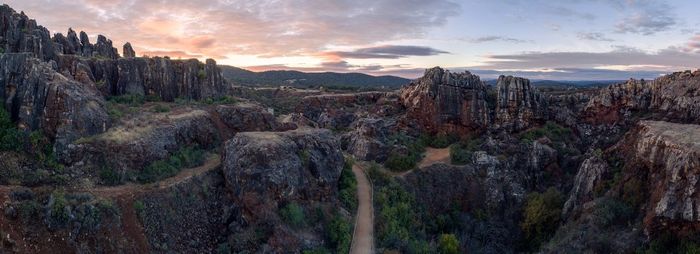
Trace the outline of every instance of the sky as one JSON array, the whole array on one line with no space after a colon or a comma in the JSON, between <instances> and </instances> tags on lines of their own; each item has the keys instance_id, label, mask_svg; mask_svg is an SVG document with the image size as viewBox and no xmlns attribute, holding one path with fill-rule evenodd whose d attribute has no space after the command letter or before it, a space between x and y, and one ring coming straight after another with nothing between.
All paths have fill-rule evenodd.
<instances>
[{"instance_id":1,"label":"sky","mask_svg":"<svg viewBox=\"0 0 700 254\"><path fill-rule=\"evenodd\" d=\"M416 79L428 68L439 66L455 71L468 70L488 79L504 74L521 76L533 79L570 80L622 80L630 78L653 78L666 73L700 68L700 3L696 0L557 0L429 0L212 0L208 1L194 0L4 0L16 10L22 11L52 32L65 34L69 27L89 34L94 39L100 33L111 39L120 52L123 44L128 41L133 45L138 55L167 56L174 58L214 58L219 63L257 71L286 69L309 71L359 72L375 75L394 75Z\"/></svg>"}]
</instances>

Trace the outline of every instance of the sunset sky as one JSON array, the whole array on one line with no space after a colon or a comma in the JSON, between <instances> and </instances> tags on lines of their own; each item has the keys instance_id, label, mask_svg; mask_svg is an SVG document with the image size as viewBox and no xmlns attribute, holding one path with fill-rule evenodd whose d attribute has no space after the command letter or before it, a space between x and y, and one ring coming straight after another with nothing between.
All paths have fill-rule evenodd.
<instances>
[{"instance_id":1,"label":"sunset sky","mask_svg":"<svg viewBox=\"0 0 700 254\"><path fill-rule=\"evenodd\" d=\"M76 31L85 30L93 39L100 33L113 40L118 50L127 41L132 43L138 55L168 55L175 58L214 58L220 63L254 70L289 69L317 71L360 72L376 75L397 75L410 78L418 77L427 68L438 65L457 71L468 69L487 78L506 73L537 79L568 79L572 80L650 78L663 73L700 68L700 3L696 0L660 1L628 0L495 0L488 1L406 0L259 0L252 1L224 0L213 1L179 0L137 1L130 0L4 0L16 10L24 12L54 33L65 33L70 26Z\"/></svg>"}]
</instances>

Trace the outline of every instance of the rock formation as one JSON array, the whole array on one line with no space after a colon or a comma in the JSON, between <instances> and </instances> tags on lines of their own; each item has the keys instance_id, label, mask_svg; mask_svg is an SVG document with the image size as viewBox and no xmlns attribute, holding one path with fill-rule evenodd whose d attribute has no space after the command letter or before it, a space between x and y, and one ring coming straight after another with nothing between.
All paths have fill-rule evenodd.
<instances>
[{"instance_id":1,"label":"rock formation","mask_svg":"<svg viewBox=\"0 0 700 254\"><path fill-rule=\"evenodd\" d=\"M495 114L495 120L496 124L509 130L516 131L522 130L532 125L535 120L544 120L547 108L545 98L532 87L528 79L510 76L499 76L497 83L497 106Z\"/></svg>"},{"instance_id":2,"label":"rock formation","mask_svg":"<svg viewBox=\"0 0 700 254\"><path fill-rule=\"evenodd\" d=\"M631 79L625 83L612 85L601 90L599 94L591 99L585 109L584 116L590 123L613 123L632 116L635 111L641 114L653 114L655 119L684 123L700 123L700 71L691 72L687 71L678 72L658 78L652 81L638 80Z\"/></svg>"},{"instance_id":3,"label":"rock formation","mask_svg":"<svg viewBox=\"0 0 700 254\"><path fill-rule=\"evenodd\" d=\"M637 195L641 197L649 197L638 201L646 201L647 207L644 221L647 230L652 234L663 229L670 229L680 233L689 228L700 225L700 194L697 187L700 170L700 125L671 123L658 121L642 121L626 135L621 147L626 153L625 173L628 180L624 183L629 186L641 185L636 193L626 193L630 195Z\"/></svg>"},{"instance_id":4,"label":"rock formation","mask_svg":"<svg viewBox=\"0 0 700 254\"><path fill-rule=\"evenodd\" d=\"M94 86L88 86L66 78L60 74L56 73L50 63L46 63L34 58L28 52L19 54L4 54L0 56L0 99L5 103L3 107L10 112L20 128L28 131L35 130L41 130L49 137L55 141L56 150L64 150L67 145L81 137L94 135L105 131L110 125L110 120L104 108L105 101Z\"/></svg>"},{"instance_id":5,"label":"rock formation","mask_svg":"<svg viewBox=\"0 0 700 254\"><path fill-rule=\"evenodd\" d=\"M562 210L564 217L576 212L584 203L592 200L595 188L599 184L603 181L609 170L608 164L602 159L596 156L591 156L583 162L579 168L575 178L573 187L570 192L569 196Z\"/></svg>"},{"instance_id":6,"label":"rock formation","mask_svg":"<svg viewBox=\"0 0 700 254\"><path fill-rule=\"evenodd\" d=\"M343 149L347 151L358 159L365 161L383 161L387 158L388 154L385 150L388 148L385 140L389 134L386 126L387 122L380 118L364 118L355 122L352 127L352 131L342 136L342 143Z\"/></svg>"},{"instance_id":7,"label":"rock formation","mask_svg":"<svg viewBox=\"0 0 700 254\"><path fill-rule=\"evenodd\" d=\"M338 140L332 136L332 132L325 130L297 130L285 132L250 132L240 133L226 143L223 164L224 175L228 185L234 195L240 199L253 193L272 202L297 199L325 201L337 188L336 184L344 163Z\"/></svg>"},{"instance_id":8,"label":"rock formation","mask_svg":"<svg viewBox=\"0 0 700 254\"><path fill-rule=\"evenodd\" d=\"M123 57L126 58L132 58L136 57L136 54L132 46L128 41L123 47Z\"/></svg>"},{"instance_id":9,"label":"rock formation","mask_svg":"<svg viewBox=\"0 0 700 254\"><path fill-rule=\"evenodd\" d=\"M460 73L454 73L437 67L426 71L424 76L403 88L400 99L407 111L408 122L416 122L419 127L432 134L459 133L464 133L489 126L489 114L486 102L486 87L479 77L468 72Z\"/></svg>"}]
</instances>

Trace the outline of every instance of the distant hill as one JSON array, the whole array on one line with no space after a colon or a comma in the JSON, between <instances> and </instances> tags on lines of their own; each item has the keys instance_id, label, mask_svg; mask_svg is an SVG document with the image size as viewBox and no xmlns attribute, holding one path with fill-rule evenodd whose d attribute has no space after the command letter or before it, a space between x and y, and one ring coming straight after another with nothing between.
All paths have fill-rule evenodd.
<instances>
[{"instance_id":1,"label":"distant hill","mask_svg":"<svg viewBox=\"0 0 700 254\"><path fill-rule=\"evenodd\" d=\"M394 76L374 76L358 73L335 73L331 72L315 73L308 73L296 71L275 71L255 72L231 66L220 66L220 67L225 78L236 84L252 86L279 86L284 85L298 87L317 87L321 86L335 88L347 89L376 88L398 88L409 83L409 79L402 78Z\"/></svg>"}]
</instances>

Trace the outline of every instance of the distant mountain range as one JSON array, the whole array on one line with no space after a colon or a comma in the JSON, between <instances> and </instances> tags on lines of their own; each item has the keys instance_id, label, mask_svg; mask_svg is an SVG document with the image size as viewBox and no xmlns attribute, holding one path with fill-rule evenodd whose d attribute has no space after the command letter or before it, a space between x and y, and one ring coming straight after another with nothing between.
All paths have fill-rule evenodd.
<instances>
[{"instance_id":1,"label":"distant mountain range","mask_svg":"<svg viewBox=\"0 0 700 254\"><path fill-rule=\"evenodd\" d=\"M623 80L593 80L585 81L587 80L580 81L574 80L570 81L564 80L531 80L531 84L536 87L602 87L617 83L626 82ZM492 86L497 86L497 79L485 80L485 84Z\"/></svg>"},{"instance_id":2,"label":"distant mountain range","mask_svg":"<svg viewBox=\"0 0 700 254\"><path fill-rule=\"evenodd\" d=\"M394 76L375 76L359 73L336 73L332 72L314 73L308 73L296 71L273 71L255 72L231 66L220 66L224 77L235 84L254 86L279 86L283 85L297 87L317 87L321 86L325 87L354 89L367 88L398 88L409 83L412 80Z\"/></svg>"}]
</instances>

